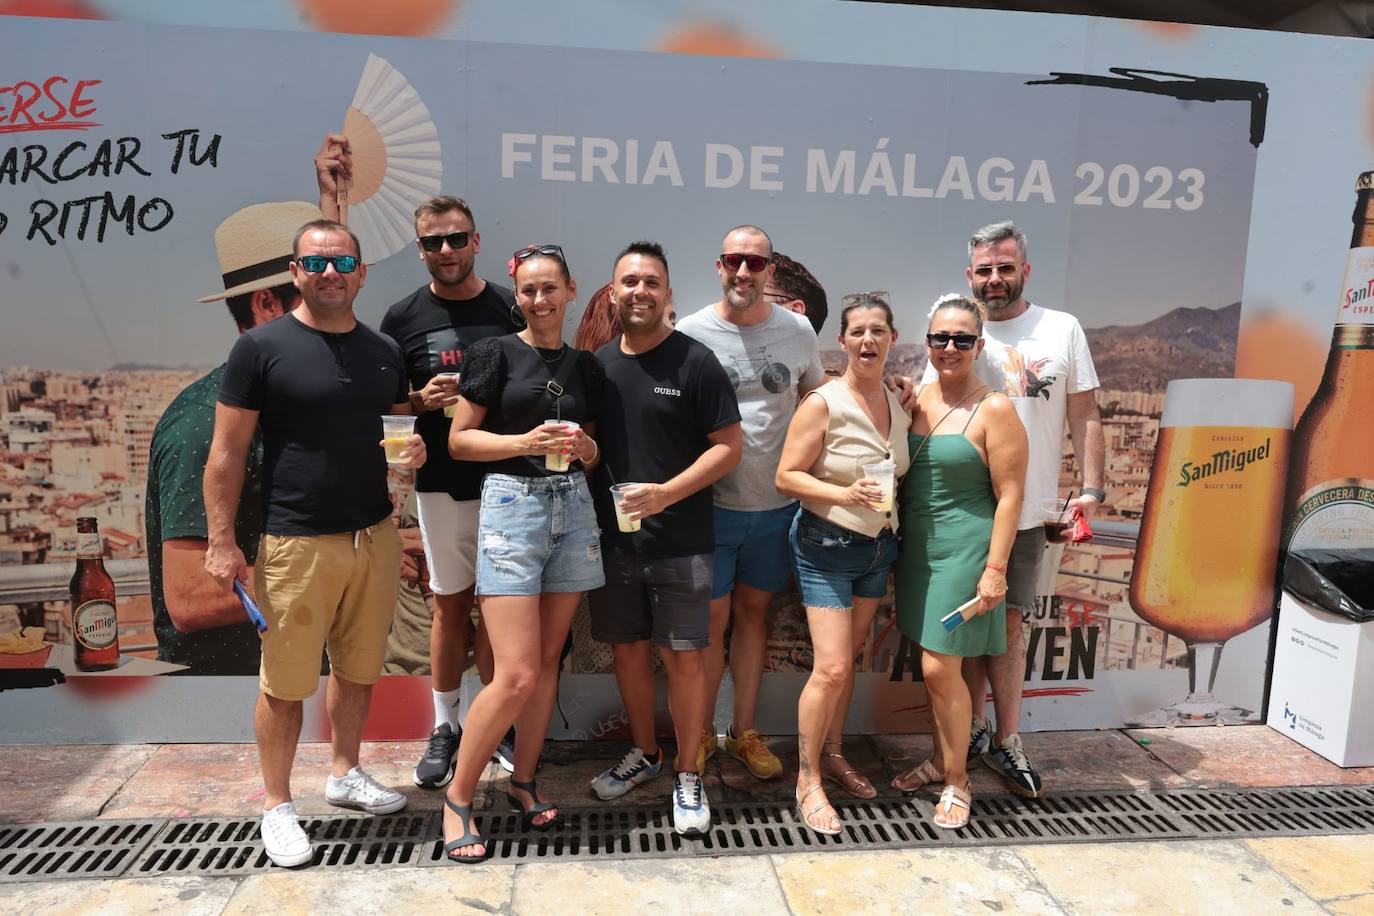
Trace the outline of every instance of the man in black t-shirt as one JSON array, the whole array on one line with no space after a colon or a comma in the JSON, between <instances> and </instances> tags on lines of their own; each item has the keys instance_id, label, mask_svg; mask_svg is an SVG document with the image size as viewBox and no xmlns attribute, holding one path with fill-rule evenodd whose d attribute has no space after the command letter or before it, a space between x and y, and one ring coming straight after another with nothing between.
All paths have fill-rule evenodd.
<instances>
[{"instance_id":1,"label":"man in black t-shirt","mask_svg":"<svg viewBox=\"0 0 1374 916\"><path fill-rule=\"evenodd\" d=\"M397 593L400 539L391 523L382 415L410 413L405 367L396 343L357 321L352 304L366 277L358 240L346 227L326 219L309 222L296 233L290 270L303 301L288 315L242 334L229 354L219 396L204 486L208 536L205 569L225 590L250 580L247 563L234 538L234 522L243 482L246 454L257 430L263 446L262 492L266 529L251 584L269 628L262 635L260 692L253 720L266 792L261 832L266 852L278 866L303 865L313 854L292 802L290 775L302 721L302 703L318 686L320 652L327 646L331 670L328 692L332 761L324 795L330 803L383 815L403 808L406 797L378 783L358 766L359 746L375 680L380 676ZM426 459L423 438L411 434L395 461L417 469Z\"/></svg>"},{"instance_id":2,"label":"man in black t-shirt","mask_svg":"<svg viewBox=\"0 0 1374 916\"><path fill-rule=\"evenodd\" d=\"M653 645L658 645L667 675L678 753L673 798L673 820L678 833L702 833L711 823L700 773L699 745L706 720L704 650L708 648L714 541L711 485L738 464L741 448L740 414L730 380L709 348L673 330L666 318L672 305L666 257L656 242L634 242L615 259L611 296L624 333L596 352L607 373L598 436L602 459L593 488L602 531L606 586L590 594L592 635L612 645L615 669L635 745L620 762L592 780L592 789L603 799L615 798L659 774L663 764L654 729ZM626 484L619 512L628 522L620 524L608 488L617 481Z\"/></svg>"}]
</instances>

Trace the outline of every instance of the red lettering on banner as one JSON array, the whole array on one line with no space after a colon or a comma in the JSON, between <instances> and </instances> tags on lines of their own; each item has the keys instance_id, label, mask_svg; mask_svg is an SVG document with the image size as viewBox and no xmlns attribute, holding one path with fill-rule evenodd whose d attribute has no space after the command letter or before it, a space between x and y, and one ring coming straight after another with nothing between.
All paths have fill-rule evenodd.
<instances>
[{"instance_id":1,"label":"red lettering on banner","mask_svg":"<svg viewBox=\"0 0 1374 916\"><path fill-rule=\"evenodd\" d=\"M68 91L71 82L67 77L56 75L48 78L41 85L29 80L20 80L10 85L0 86L0 134L44 130L82 130L103 126L92 119L97 109L96 103L83 95L88 89L101 84L102 80L80 80Z\"/></svg>"}]
</instances>

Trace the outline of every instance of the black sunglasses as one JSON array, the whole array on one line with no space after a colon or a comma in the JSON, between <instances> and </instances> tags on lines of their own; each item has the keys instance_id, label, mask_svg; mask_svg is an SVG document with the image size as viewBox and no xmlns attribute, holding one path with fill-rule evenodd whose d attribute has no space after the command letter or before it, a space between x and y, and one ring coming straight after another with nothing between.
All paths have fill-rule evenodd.
<instances>
[{"instance_id":1,"label":"black sunglasses","mask_svg":"<svg viewBox=\"0 0 1374 916\"><path fill-rule=\"evenodd\" d=\"M758 273L763 271L771 261L771 257L754 254L732 253L723 253L719 255L719 260L724 267L731 271L737 271L742 264L746 264L751 273Z\"/></svg>"},{"instance_id":2,"label":"black sunglasses","mask_svg":"<svg viewBox=\"0 0 1374 916\"><path fill-rule=\"evenodd\" d=\"M952 340L957 350L966 351L973 349L980 337L979 335L966 333L949 333L939 332L937 333L927 333L926 339L929 346L936 350L944 350Z\"/></svg>"},{"instance_id":3,"label":"black sunglasses","mask_svg":"<svg viewBox=\"0 0 1374 916\"><path fill-rule=\"evenodd\" d=\"M442 246L446 241L452 250L459 250L467 247L469 241L470 233L465 230L444 235L433 235L421 236L417 240L424 251L433 253L441 250Z\"/></svg>"},{"instance_id":4,"label":"black sunglasses","mask_svg":"<svg viewBox=\"0 0 1374 916\"><path fill-rule=\"evenodd\" d=\"M563 251L559 245L531 245L516 251L513 256L513 260L517 264L531 257L542 255L556 257L560 260L566 262Z\"/></svg>"},{"instance_id":5,"label":"black sunglasses","mask_svg":"<svg viewBox=\"0 0 1374 916\"><path fill-rule=\"evenodd\" d=\"M355 271L359 263L359 258L351 255L328 256L318 255L307 255L296 258L297 262L305 272L313 274L323 273L331 263L337 273L346 274Z\"/></svg>"}]
</instances>

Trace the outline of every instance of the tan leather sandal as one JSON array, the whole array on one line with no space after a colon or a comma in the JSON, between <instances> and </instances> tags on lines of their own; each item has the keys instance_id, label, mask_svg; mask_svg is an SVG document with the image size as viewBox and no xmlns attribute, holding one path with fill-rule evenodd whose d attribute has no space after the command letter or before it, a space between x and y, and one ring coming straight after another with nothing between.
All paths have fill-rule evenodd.
<instances>
[{"instance_id":1,"label":"tan leather sandal","mask_svg":"<svg viewBox=\"0 0 1374 916\"><path fill-rule=\"evenodd\" d=\"M958 829L967 825L970 816L972 799L970 791L953 785L946 785L935 807L932 822L936 827L943 829Z\"/></svg>"},{"instance_id":2,"label":"tan leather sandal","mask_svg":"<svg viewBox=\"0 0 1374 916\"><path fill-rule=\"evenodd\" d=\"M932 759L927 759L917 766L895 777L890 784L892 788L905 793L913 793L927 785L943 782L944 774L935 765Z\"/></svg>"},{"instance_id":3,"label":"tan leather sandal","mask_svg":"<svg viewBox=\"0 0 1374 916\"><path fill-rule=\"evenodd\" d=\"M840 761L847 767L837 774L823 773L822 777L823 781L828 780L837 784L851 796L863 799L871 799L877 797L877 791L870 781L857 770L848 766L848 762L843 753L841 748L841 752L827 753L822 753L820 757L835 759ZM825 741L822 748L829 746L840 747L840 742Z\"/></svg>"}]
</instances>

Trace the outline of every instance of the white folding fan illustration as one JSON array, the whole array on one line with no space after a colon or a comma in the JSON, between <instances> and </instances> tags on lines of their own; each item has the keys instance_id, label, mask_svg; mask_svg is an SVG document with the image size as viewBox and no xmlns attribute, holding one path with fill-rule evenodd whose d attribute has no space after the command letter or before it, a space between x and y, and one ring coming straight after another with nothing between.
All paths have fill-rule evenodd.
<instances>
[{"instance_id":1,"label":"white folding fan illustration","mask_svg":"<svg viewBox=\"0 0 1374 916\"><path fill-rule=\"evenodd\" d=\"M353 164L351 182L340 182L337 198L341 219L359 236L366 261L373 264L405 248L414 239L413 210L422 200L439 193L442 170L442 154L435 125L426 106L410 83L386 60L369 53L354 99L346 114L342 133L350 140Z\"/></svg>"}]
</instances>

